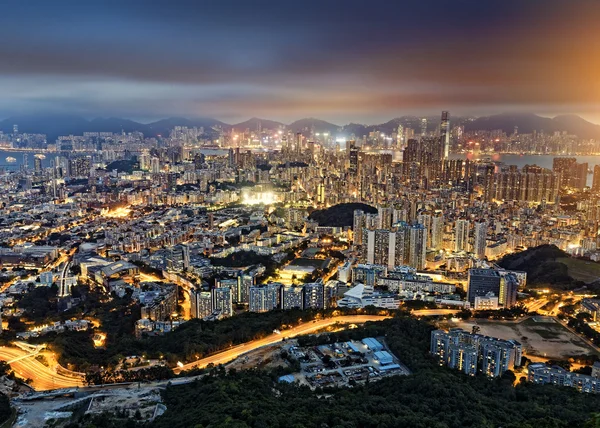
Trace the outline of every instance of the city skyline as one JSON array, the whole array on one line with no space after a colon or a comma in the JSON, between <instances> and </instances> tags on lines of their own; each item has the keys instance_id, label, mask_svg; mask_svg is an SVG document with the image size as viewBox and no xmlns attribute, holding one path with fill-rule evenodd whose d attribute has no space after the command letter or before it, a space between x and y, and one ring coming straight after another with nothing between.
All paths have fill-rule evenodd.
<instances>
[{"instance_id":1,"label":"city skyline","mask_svg":"<svg viewBox=\"0 0 600 428\"><path fill-rule=\"evenodd\" d=\"M354 122L373 123L408 114L422 115L448 109L455 115L485 115L506 112L534 112L545 116L572 113L599 123L598 84L592 65L600 44L593 16L598 16L600 5L590 1L579 1L577 9L564 2L517 1L459 2L449 5L445 2L370 3L368 10L362 2L345 2L343 8L331 2L305 2L300 6L268 2L250 5L237 2L198 5L194 2L178 2L178 8L158 1L150 5L136 2L92 4L63 1L50 4L42 2L13 3L4 13L6 23L0 33L7 42L0 49L0 89L4 95L0 103L0 117L36 112L76 113L88 117L112 115L147 121L170 116L215 117L232 123L256 116L287 122L300 117L318 117L336 123Z\"/></svg>"}]
</instances>

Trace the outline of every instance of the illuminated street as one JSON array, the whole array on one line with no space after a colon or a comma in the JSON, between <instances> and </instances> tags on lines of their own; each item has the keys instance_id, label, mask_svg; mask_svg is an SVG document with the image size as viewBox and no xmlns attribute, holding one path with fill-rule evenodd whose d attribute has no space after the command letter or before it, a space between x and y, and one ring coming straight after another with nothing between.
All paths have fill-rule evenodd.
<instances>
[{"instance_id":1,"label":"illuminated street","mask_svg":"<svg viewBox=\"0 0 600 428\"><path fill-rule=\"evenodd\" d=\"M18 348L6 347L0 347L0 360L9 361L19 359L11 363L11 367L18 376L23 379L32 379L31 386L38 391L63 388L84 386L83 378L71 377L59 374L51 368L38 361L34 356L27 357L28 353Z\"/></svg>"}]
</instances>

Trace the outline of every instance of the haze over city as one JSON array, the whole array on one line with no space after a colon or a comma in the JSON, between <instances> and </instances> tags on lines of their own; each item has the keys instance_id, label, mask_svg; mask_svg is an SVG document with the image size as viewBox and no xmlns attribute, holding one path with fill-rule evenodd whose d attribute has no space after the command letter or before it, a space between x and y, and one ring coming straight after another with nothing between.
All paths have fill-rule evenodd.
<instances>
[{"instance_id":1,"label":"haze over city","mask_svg":"<svg viewBox=\"0 0 600 428\"><path fill-rule=\"evenodd\" d=\"M3 10L0 53L0 118L27 113L56 112L75 114L87 117L112 116L149 121L170 116L213 117L232 124L254 116L288 122L304 117L318 117L341 125L349 122L378 123L406 114L431 115L446 108L456 115L485 115L506 112L530 112L549 116L572 113L600 123L598 65L600 33L597 23L600 6L597 1L579 0L573 3L559 0L505 1L353 1L255 2L237 1L201 2L184 0L176 2L155 1L93 2L69 1L7 1Z\"/></svg>"}]
</instances>

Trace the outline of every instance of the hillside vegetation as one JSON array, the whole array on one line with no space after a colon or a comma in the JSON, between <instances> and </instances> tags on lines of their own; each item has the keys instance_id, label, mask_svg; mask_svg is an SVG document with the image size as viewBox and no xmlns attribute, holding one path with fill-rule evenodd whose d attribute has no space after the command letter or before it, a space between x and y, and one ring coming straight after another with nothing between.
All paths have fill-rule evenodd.
<instances>
[{"instance_id":1,"label":"hillside vegetation","mask_svg":"<svg viewBox=\"0 0 600 428\"><path fill-rule=\"evenodd\" d=\"M353 227L354 210L361 210L367 213L377 213L377 209L369 205L360 203L344 203L342 204L338 204L326 209L313 211L309 216L309 219L317 222L319 226L330 227Z\"/></svg>"}]
</instances>

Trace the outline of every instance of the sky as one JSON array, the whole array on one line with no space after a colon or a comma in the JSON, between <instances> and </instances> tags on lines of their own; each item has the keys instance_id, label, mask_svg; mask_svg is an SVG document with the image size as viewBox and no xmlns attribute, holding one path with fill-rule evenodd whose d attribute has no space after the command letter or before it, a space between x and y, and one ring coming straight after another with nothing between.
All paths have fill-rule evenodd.
<instances>
[{"instance_id":1,"label":"sky","mask_svg":"<svg viewBox=\"0 0 600 428\"><path fill-rule=\"evenodd\" d=\"M432 115L448 109L454 115L485 115L506 112L531 112L543 115L576 114L600 124L600 1L596 0L319 0L240 0L159 0L121 1L2 0L0 10L0 118L31 113L69 113L86 117L113 116L147 121L174 116L216 118L230 123L256 117L288 122L305 117L316 117L338 123L376 123L407 114Z\"/></svg>"}]
</instances>

